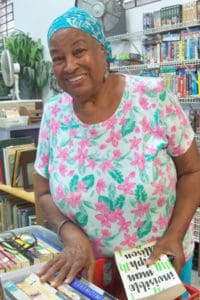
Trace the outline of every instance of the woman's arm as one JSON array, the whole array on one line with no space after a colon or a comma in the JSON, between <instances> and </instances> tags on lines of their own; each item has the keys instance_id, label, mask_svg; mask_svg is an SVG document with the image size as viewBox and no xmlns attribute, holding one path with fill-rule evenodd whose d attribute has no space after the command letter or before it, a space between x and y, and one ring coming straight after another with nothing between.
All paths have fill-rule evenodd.
<instances>
[{"instance_id":1,"label":"woman's arm","mask_svg":"<svg viewBox=\"0 0 200 300\"><path fill-rule=\"evenodd\" d=\"M61 227L60 234L63 244L63 251L57 256L48 262L38 273L38 274L43 282L53 279L53 284L55 287L59 285L66 278L68 282L71 282L76 275L83 269L86 269L87 273L87 279L91 281L93 280L94 272L95 260L90 242L82 230L76 225L71 222L67 222ZM60 211L55 204L50 194L49 185L49 181L43 177L36 173L36 194L45 218L51 226L57 229L60 223L67 218L60 212ZM59 273L55 280L54 276L58 271Z\"/></svg>"},{"instance_id":2,"label":"woman's arm","mask_svg":"<svg viewBox=\"0 0 200 300\"><path fill-rule=\"evenodd\" d=\"M177 173L177 177L178 179L176 189L176 201L172 216L167 230L163 237L158 241L156 245L151 258L149 262L151 263L159 258L160 254L164 253L173 255L175 258L174 263L173 263L176 270L179 273L185 262L183 251L182 242L197 208L200 204L200 157L195 141L193 141L189 149L182 155L178 157L173 158L176 167Z\"/></svg>"}]
</instances>

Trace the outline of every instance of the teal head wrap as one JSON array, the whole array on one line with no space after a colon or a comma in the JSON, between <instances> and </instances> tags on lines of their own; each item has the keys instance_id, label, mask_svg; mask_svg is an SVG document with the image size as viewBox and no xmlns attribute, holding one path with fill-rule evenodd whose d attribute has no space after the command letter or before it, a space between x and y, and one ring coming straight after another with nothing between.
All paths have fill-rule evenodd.
<instances>
[{"instance_id":1,"label":"teal head wrap","mask_svg":"<svg viewBox=\"0 0 200 300\"><path fill-rule=\"evenodd\" d=\"M90 13L83 9L81 9L77 7L73 7L60 16L53 20L48 31L47 37L48 41L48 45L49 44L52 37L55 32L61 29L68 28L75 28L85 32L97 40L105 47L107 54L107 61L110 62L112 61L112 56L110 43L106 40L103 31L102 27L97 19L90 14Z\"/></svg>"}]
</instances>

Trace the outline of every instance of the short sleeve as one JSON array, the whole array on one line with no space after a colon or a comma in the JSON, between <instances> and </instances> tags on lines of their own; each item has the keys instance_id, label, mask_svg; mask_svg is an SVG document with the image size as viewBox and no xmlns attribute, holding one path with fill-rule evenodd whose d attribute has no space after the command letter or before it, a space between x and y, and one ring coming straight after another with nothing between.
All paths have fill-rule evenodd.
<instances>
[{"instance_id":1,"label":"short sleeve","mask_svg":"<svg viewBox=\"0 0 200 300\"><path fill-rule=\"evenodd\" d=\"M166 132L168 143L167 149L168 153L172 156L178 156L184 154L189 148L194 138L194 132L189 120L180 103L177 97L170 90L166 89L165 94L162 100L165 104L161 110L161 116L163 120Z\"/></svg>"}]
</instances>

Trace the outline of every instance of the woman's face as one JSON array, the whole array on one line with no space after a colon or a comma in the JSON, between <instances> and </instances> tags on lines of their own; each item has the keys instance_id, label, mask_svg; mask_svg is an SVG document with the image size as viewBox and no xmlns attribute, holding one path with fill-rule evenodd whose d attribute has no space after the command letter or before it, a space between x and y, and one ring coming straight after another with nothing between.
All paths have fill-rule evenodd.
<instances>
[{"instance_id":1,"label":"woman's face","mask_svg":"<svg viewBox=\"0 0 200 300\"><path fill-rule=\"evenodd\" d=\"M50 46L50 53L52 60L54 73L60 87L65 91L71 95L74 99L87 100L91 97L95 96L101 88L105 71L106 55L106 50L99 42L86 33L76 29L70 29L63 29L56 32L51 39Z\"/></svg>"}]
</instances>

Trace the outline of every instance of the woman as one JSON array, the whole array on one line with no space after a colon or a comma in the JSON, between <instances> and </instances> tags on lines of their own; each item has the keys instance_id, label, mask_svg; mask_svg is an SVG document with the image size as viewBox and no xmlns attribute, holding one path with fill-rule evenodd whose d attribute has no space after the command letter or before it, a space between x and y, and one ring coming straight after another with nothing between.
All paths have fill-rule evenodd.
<instances>
[{"instance_id":1,"label":"woman","mask_svg":"<svg viewBox=\"0 0 200 300\"><path fill-rule=\"evenodd\" d=\"M66 278L69 283L81 269L85 269L88 280L93 280L96 257L113 257L114 250L130 247L153 240L157 241L152 256L147 263L152 264L163 253L174 255L174 266L179 274L186 261L187 272L190 266L193 249L193 239L190 223L199 203L200 193L200 162L193 131L175 96L165 89L163 82L160 78L147 78L109 72L107 67L112 58L109 45L105 40L101 27L96 19L82 9L73 8L53 21L49 29L48 36L49 47L55 75L60 86L64 92L46 103L42 121L35 167L37 174L37 195L46 219L59 233L64 245L62 253L45 265L39 272L42 282L54 277L53 285L57 286Z\"/></svg>"}]
</instances>

